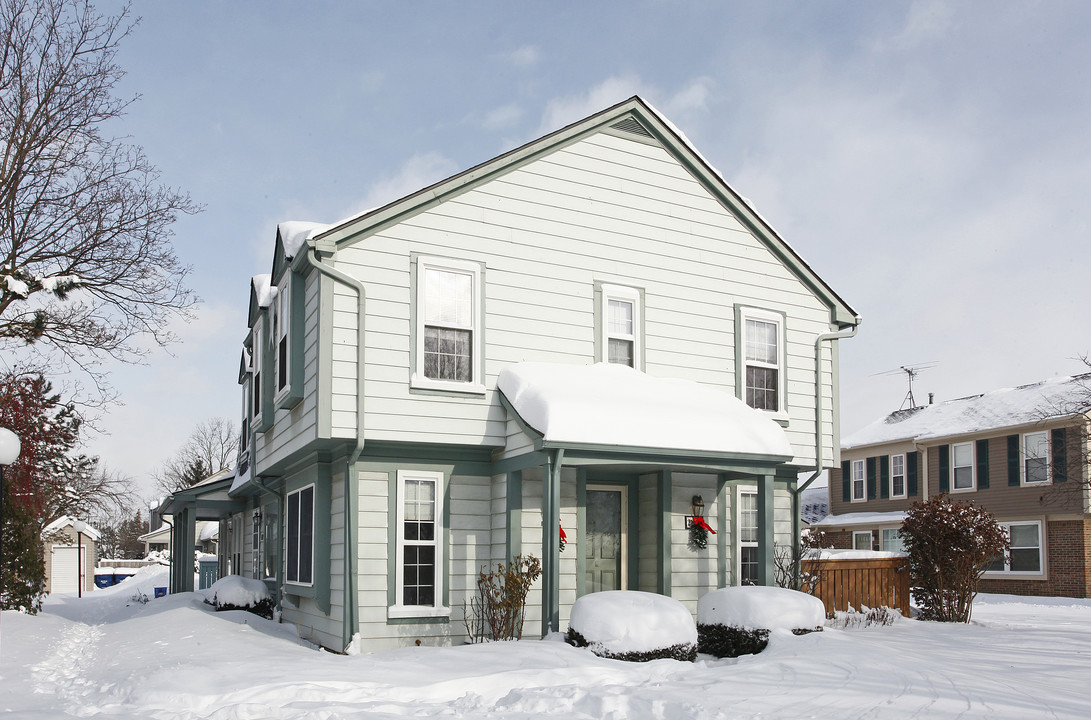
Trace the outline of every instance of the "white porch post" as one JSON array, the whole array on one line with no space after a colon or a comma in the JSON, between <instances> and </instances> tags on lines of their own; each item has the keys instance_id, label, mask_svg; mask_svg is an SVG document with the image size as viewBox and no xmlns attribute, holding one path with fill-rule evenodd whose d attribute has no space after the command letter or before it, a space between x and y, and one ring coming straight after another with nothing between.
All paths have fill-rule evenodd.
<instances>
[{"instance_id":1,"label":"white porch post","mask_svg":"<svg viewBox=\"0 0 1091 720\"><path fill-rule=\"evenodd\" d=\"M775 584L774 560L774 477L771 473L758 476L757 510L758 518L758 564L757 573L758 585L771 586Z\"/></svg>"},{"instance_id":2,"label":"white porch post","mask_svg":"<svg viewBox=\"0 0 1091 720\"><path fill-rule=\"evenodd\" d=\"M542 584L542 636L559 630L559 578L560 488L561 468L564 453L563 449L559 449L548 455L543 471L542 527L543 531L542 563L543 567Z\"/></svg>"}]
</instances>

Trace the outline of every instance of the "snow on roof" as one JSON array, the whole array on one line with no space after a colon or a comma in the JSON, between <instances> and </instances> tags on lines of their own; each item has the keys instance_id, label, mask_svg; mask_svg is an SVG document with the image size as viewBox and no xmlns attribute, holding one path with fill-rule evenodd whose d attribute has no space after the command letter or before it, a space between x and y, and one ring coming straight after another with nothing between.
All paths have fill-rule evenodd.
<instances>
[{"instance_id":1,"label":"snow on roof","mask_svg":"<svg viewBox=\"0 0 1091 720\"><path fill-rule=\"evenodd\" d=\"M794 452L781 426L760 411L752 409L729 393L691 381L653 377L626 366L614 364L574 365L528 362L509 366L502 371L496 384L521 419L542 435L545 442L640 447L663 449L792 457Z\"/></svg>"},{"instance_id":2,"label":"snow on roof","mask_svg":"<svg viewBox=\"0 0 1091 720\"><path fill-rule=\"evenodd\" d=\"M43 536L51 532L61 530L74 525L79 522L83 525L79 531L88 536L95 541L100 540L100 533L93 527L84 522L70 516L65 515L48 524L42 531Z\"/></svg>"},{"instance_id":3,"label":"snow on roof","mask_svg":"<svg viewBox=\"0 0 1091 720\"><path fill-rule=\"evenodd\" d=\"M905 552L844 549L824 548L822 549L811 549L806 552L806 559L815 560L828 560L832 559L851 560L864 560L898 558L907 556Z\"/></svg>"},{"instance_id":4,"label":"snow on roof","mask_svg":"<svg viewBox=\"0 0 1091 720\"><path fill-rule=\"evenodd\" d=\"M286 257L291 258L295 257L302 245L309 239L331 228L329 224L305 221L286 221L278 224L278 235L280 236Z\"/></svg>"},{"instance_id":5,"label":"snow on roof","mask_svg":"<svg viewBox=\"0 0 1091 720\"><path fill-rule=\"evenodd\" d=\"M842 448L851 448L901 440L924 440L1033 423L1047 419L1068 416L1087 409L1091 398L1091 373L1058 378L1018 387L1001 389L982 394L926 406L897 411L842 439Z\"/></svg>"},{"instance_id":6,"label":"snow on roof","mask_svg":"<svg viewBox=\"0 0 1091 720\"><path fill-rule=\"evenodd\" d=\"M810 487L803 491L800 498L800 513L802 522L813 524L829 514L828 489L825 485L820 487Z\"/></svg>"},{"instance_id":7,"label":"snow on roof","mask_svg":"<svg viewBox=\"0 0 1091 720\"><path fill-rule=\"evenodd\" d=\"M829 515L811 524L812 527L845 527L890 524L901 524L906 516L906 511L896 512L864 512Z\"/></svg>"},{"instance_id":8,"label":"snow on roof","mask_svg":"<svg viewBox=\"0 0 1091 720\"><path fill-rule=\"evenodd\" d=\"M252 277L252 283L256 298L259 307L268 307L276 296L277 288L271 285L271 274L259 274Z\"/></svg>"},{"instance_id":9,"label":"snow on roof","mask_svg":"<svg viewBox=\"0 0 1091 720\"><path fill-rule=\"evenodd\" d=\"M198 538L202 542L217 538L219 533L219 521L201 521L196 524L199 527Z\"/></svg>"}]
</instances>

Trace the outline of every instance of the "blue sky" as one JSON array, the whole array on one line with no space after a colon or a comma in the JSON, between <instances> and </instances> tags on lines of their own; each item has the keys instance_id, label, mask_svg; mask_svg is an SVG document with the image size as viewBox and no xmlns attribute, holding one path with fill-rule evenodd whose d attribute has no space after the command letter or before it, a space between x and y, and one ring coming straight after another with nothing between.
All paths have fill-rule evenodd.
<instances>
[{"instance_id":1,"label":"blue sky","mask_svg":"<svg viewBox=\"0 0 1091 720\"><path fill-rule=\"evenodd\" d=\"M237 372L251 275L269 271L276 222L287 220L331 222L424 186L637 93L671 118L740 193L750 198L785 238L865 319L859 334L841 347L842 429L846 434L902 405L905 378L878 374L905 365L935 363L916 382L917 398L947 399L1080 371L1077 356L1091 351L1091 284L1087 280L1091 177L1091 101L1085 74L1091 66L1091 6L1075 2L777 2L773 3L579 2L138 2L141 23L123 44L118 61L129 72L118 91L142 96L115 129L144 147L168 184L186 189L205 210L175 225L177 252L193 267L192 284L204 300L196 320L177 329L184 343L150 355L148 366L114 366L112 378L124 401L99 422L105 432L88 440L109 467L143 480L206 417L239 415ZM115 12L121 3L99 2L102 11Z\"/></svg>"}]
</instances>

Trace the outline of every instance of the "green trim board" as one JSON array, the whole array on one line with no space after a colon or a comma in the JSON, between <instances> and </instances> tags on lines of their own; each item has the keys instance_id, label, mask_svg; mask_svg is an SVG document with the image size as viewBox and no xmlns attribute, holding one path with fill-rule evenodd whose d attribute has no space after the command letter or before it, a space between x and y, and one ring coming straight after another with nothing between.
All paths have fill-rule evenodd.
<instances>
[{"instance_id":1,"label":"green trim board","mask_svg":"<svg viewBox=\"0 0 1091 720\"><path fill-rule=\"evenodd\" d=\"M506 473L506 558L510 559L522 554L522 525L523 493L522 470L516 470Z\"/></svg>"},{"instance_id":2,"label":"green trim board","mask_svg":"<svg viewBox=\"0 0 1091 720\"><path fill-rule=\"evenodd\" d=\"M660 594L670 596L672 591L671 570L673 558L671 536L671 512L673 488L673 478L671 470L661 470L658 475L657 498L657 510L659 515L657 526L657 546L659 558L657 570L657 589Z\"/></svg>"}]
</instances>

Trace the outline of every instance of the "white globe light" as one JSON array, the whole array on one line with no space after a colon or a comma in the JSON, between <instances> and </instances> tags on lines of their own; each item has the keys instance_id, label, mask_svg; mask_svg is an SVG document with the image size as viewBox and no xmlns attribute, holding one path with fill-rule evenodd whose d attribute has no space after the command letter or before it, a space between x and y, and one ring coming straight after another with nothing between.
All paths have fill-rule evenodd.
<instances>
[{"instance_id":1,"label":"white globe light","mask_svg":"<svg viewBox=\"0 0 1091 720\"><path fill-rule=\"evenodd\" d=\"M5 428L0 428L0 465L11 465L16 461L20 453L21 445L19 438L14 432Z\"/></svg>"}]
</instances>

